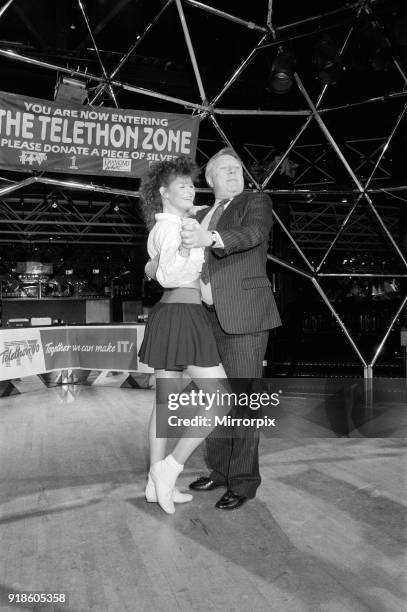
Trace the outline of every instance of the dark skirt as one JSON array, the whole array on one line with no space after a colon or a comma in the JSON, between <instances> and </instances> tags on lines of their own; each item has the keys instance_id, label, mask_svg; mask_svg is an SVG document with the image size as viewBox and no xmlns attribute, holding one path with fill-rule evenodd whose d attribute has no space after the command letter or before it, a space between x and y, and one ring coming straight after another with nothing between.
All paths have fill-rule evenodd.
<instances>
[{"instance_id":1,"label":"dark skirt","mask_svg":"<svg viewBox=\"0 0 407 612\"><path fill-rule=\"evenodd\" d=\"M161 369L175 371L181 371L189 365L208 367L217 366L221 361L217 348L215 339L207 312L201 304L179 303L166 303L158 302L151 310L146 327L143 341L139 353L140 361L155 369Z\"/></svg>"}]
</instances>

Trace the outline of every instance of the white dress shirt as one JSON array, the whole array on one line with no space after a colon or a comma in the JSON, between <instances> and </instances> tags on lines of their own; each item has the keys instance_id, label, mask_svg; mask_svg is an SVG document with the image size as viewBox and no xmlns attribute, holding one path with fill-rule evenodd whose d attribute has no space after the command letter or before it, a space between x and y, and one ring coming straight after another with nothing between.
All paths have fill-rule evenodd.
<instances>
[{"instance_id":1,"label":"white dress shirt","mask_svg":"<svg viewBox=\"0 0 407 612\"><path fill-rule=\"evenodd\" d=\"M159 254L159 261L156 276L157 281L165 288L174 288L188 284L199 278L204 258L204 248L191 248L187 257L181 256L178 249L181 245L181 229L182 219L176 215L169 213L157 213L155 216L156 222L149 234L147 244L147 248L150 258L152 258Z\"/></svg>"},{"instance_id":2,"label":"white dress shirt","mask_svg":"<svg viewBox=\"0 0 407 612\"><path fill-rule=\"evenodd\" d=\"M211 286L210 282L206 284L201 281L200 284L202 301L209 305L213 305L213 299ZM216 209L219 205L222 200L216 200L214 204L203 219L202 218L201 227L204 229L208 229L209 224L212 217ZM217 239L212 248L222 248L225 247L219 234L215 231ZM224 205L224 211L229 205L231 200Z\"/></svg>"}]
</instances>

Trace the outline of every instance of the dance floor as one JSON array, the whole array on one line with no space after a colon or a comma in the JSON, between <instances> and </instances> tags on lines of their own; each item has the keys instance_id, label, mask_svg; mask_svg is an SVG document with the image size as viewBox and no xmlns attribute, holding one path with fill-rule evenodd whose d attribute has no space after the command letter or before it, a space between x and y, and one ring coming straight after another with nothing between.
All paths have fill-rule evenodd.
<instances>
[{"instance_id":1,"label":"dance floor","mask_svg":"<svg viewBox=\"0 0 407 612\"><path fill-rule=\"evenodd\" d=\"M0 610L18 609L111 612L233 611L266 612L400 612L405 606L405 521L406 487L405 404L398 396L374 406L367 421L348 410L338 411L338 399L333 416L328 414L310 391L292 395L295 414L305 416L290 436L261 438L260 456L263 481L256 498L234 512L219 511L213 507L223 490L195 494L192 503L176 507L176 515L166 515L157 505L145 502L143 494L147 461L146 429L154 391L66 385L0 399ZM66 593L70 602L61 607L31 607L24 603L9 605L8 593ZM202 446L189 461L178 482L183 490L196 475L205 473Z\"/></svg>"}]
</instances>

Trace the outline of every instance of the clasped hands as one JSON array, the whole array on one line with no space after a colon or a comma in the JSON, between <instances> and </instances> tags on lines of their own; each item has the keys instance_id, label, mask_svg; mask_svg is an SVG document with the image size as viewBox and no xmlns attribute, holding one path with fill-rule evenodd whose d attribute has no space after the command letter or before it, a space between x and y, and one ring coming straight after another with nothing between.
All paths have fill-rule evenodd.
<instances>
[{"instance_id":1,"label":"clasped hands","mask_svg":"<svg viewBox=\"0 0 407 612\"><path fill-rule=\"evenodd\" d=\"M181 238L182 242L181 245L184 248L189 249L197 247L206 247L212 245L213 239L211 232L202 228L198 221L188 218L187 218L182 221Z\"/></svg>"},{"instance_id":2,"label":"clasped hands","mask_svg":"<svg viewBox=\"0 0 407 612\"><path fill-rule=\"evenodd\" d=\"M187 218L182 221L181 240L182 240L179 251L180 255L184 257L188 257L190 249L196 247L203 247L210 246L213 241L212 233L208 230L203 229L199 223L195 219ZM146 276L151 279L155 279L159 261L159 257L156 256L148 261L145 267Z\"/></svg>"}]
</instances>

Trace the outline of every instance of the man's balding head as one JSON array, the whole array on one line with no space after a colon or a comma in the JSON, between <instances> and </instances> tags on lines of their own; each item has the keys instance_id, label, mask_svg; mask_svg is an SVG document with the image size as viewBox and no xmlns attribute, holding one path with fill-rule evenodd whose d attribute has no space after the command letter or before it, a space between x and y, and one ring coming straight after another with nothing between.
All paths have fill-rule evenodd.
<instances>
[{"instance_id":1,"label":"man's balding head","mask_svg":"<svg viewBox=\"0 0 407 612\"><path fill-rule=\"evenodd\" d=\"M241 193L244 189L244 185L242 163L240 159L232 148L223 148L209 160L206 167L205 176L208 185L213 189L216 199L220 199L231 198Z\"/></svg>"}]
</instances>

